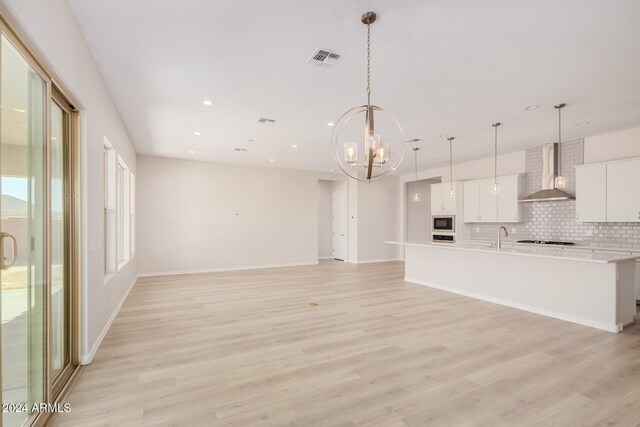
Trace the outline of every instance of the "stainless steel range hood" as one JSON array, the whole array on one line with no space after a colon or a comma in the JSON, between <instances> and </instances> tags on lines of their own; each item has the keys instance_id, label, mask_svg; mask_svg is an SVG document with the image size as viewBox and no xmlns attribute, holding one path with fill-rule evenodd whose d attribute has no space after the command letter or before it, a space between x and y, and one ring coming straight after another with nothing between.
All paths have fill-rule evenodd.
<instances>
[{"instance_id":1,"label":"stainless steel range hood","mask_svg":"<svg viewBox=\"0 0 640 427\"><path fill-rule=\"evenodd\" d=\"M553 143L551 144L546 144L542 146L543 153L542 190L536 192L520 200L521 203L534 202L572 200L576 198L574 196L559 189L555 188L555 179L557 175L558 151L559 148L557 143Z\"/></svg>"}]
</instances>

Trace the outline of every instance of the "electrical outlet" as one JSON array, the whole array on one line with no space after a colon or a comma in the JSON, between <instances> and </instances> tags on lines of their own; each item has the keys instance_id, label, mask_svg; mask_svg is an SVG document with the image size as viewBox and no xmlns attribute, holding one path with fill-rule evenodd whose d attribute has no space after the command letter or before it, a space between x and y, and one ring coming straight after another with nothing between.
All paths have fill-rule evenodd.
<instances>
[{"instance_id":1,"label":"electrical outlet","mask_svg":"<svg viewBox=\"0 0 640 427\"><path fill-rule=\"evenodd\" d=\"M480 232L480 227L476 227L475 231L478 233Z\"/></svg>"},{"instance_id":2,"label":"electrical outlet","mask_svg":"<svg viewBox=\"0 0 640 427\"><path fill-rule=\"evenodd\" d=\"M511 231L512 234L515 234L516 232L516 228L512 228Z\"/></svg>"}]
</instances>

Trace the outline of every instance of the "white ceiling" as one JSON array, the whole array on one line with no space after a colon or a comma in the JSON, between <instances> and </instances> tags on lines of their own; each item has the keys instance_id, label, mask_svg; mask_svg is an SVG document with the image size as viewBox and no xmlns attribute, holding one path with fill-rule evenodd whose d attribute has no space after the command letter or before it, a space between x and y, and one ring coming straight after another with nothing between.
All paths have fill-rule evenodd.
<instances>
[{"instance_id":1,"label":"white ceiling","mask_svg":"<svg viewBox=\"0 0 640 427\"><path fill-rule=\"evenodd\" d=\"M278 0L183 0L179 2L164 0L69 0L139 153L149 155L327 171L335 168L330 151L331 129L325 123L337 120L346 109L365 103L366 28L359 21L362 11L373 10L380 16L372 28L373 102L397 114L408 138L422 138L420 168L448 164L448 146L439 134L456 136L455 161L492 156L493 121L501 121L500 152L511 152L553 141L557 133L555 103L565 102L564 141L640 125L640 0L543 0L529 1L495 0L312 1ZM328 48L347 55L334 70L324 69L305 62L317 47ZM278 119L274 127L255 124L258 116ZM400 172L411 171L413 162L405 160ZM211 108L202 105L203 98L216 102ZM539 104L538 110L526 111L524 106ZM233 151L237 147L249 149L244 153ZM574 124L585 121L590 125L578 127Z\"/></svg>"}]
</instances>

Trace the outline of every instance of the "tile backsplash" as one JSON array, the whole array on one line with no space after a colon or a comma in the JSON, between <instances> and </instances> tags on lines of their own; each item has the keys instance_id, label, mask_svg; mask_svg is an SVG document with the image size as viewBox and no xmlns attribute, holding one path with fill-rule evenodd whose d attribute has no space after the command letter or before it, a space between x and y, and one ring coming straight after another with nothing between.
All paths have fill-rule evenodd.
<instances>
[{"instance_id":1,"label":"tile backsplash","mask_svg":"<svg viewBox=\"0 0 640 427\"><path fill-rule=\"evenodd\" d=\"M475 240L495 240L498 226L504 225L509 232L509 238L504 240L512 241L525 239L540 240L570 241L577 244L607 247L616 247L640 249L640 223L579 223L575 221L575 200L566 201L526 203L524 207L525 222L504 224L488 223L472 224L472 231L471 238ZM578 140L560 144L561 170L566 179L566 186L565 191L571 194L575 194L575 171L574 166L584 164L584 140ZM525 162L525 196L541 189L542 171L542 148L539 146L526 151Z\"/></svg>"}]
</instances>

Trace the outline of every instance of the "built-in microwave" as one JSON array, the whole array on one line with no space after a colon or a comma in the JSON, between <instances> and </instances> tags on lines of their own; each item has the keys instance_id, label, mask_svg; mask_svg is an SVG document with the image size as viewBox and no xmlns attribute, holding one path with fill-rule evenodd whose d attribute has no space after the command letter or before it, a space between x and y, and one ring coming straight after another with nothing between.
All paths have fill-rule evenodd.
<instances>
[{"instance_id":1,"label":"built-in microwave","mask_svg":"<svg viewBox=\"0 0 640 427\"><path fill-rule=\"evenodd\" d=\"M455 232L455 215L432 215L432 228L433 232Z\"/></svg>"}]
</instances>

